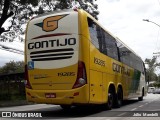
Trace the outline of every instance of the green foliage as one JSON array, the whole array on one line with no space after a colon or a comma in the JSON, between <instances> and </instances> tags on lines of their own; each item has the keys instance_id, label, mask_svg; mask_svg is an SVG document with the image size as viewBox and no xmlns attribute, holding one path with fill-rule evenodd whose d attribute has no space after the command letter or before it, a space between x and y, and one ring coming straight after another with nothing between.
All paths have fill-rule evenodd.
<instances>
[{"instance_id":1,"label":"green foliage","mask_svg":"<svg viewBox=\"0 0 160 120\"><path fill-rule=\"evenodd\" d=\"M5 65L0 68L0 74L4 74L17 73L24 72L24 62L22 61L14 62L16 61L10 61L10 62L5 64Z\"/></svg>"},{"instance_id":2,"label":"green foliage","mask_svg":"<svg viewBox=\"0 0 160 120\"><path fill-rule=\"evenodd\" d=\"M154 82L156 83L152 83L147 86L149 87L153 87L160 88L160 82Z\"/></svg>"},{"instance_id":3,"label":"green foliage","mask_svg":"<svg viewBox=\"0 0 160 120\"><path fill-rule=\"evenodd\" d=\"M25 90L24 83L22 81L18 82L15 80L1 80L0 83L0 101L9 100L24 100L25 98Z\"/></svg>"},{"instance_id":4,"label":"green foliage","mask_svg":"<svg viewBox=\"0 0 160 120\"><path fill-rule=\"evenodd\" d=\"M149 78L148 77L149 81L156 81L158 78L155 72L156 68L160 66L160 63L157 63L156 59L157 61L157 59L158 58L154 57L151 59L145 59L145 64L149 65L148 66L147 70L146 68L147 75Z\"/></svg>"},{"instance_id":5,"label":"green foliage","mask_svg":"<svg viewBox=\"0 0 160 120\"><path fill-rule=\"evenodd\" d=\"M156 82L152 85L155 87L160 88L160 83Z\"/></svg>"},{"instance_id":6,"label":"green foliage","mask_svg":"<svg viewBox=\"0 0 160 120\"><path fill-rule=\"evenodd\" d=\"M156 61L156 57L151 58L153 59L145 59L145 63L148 64L148 68L147 71L150 72L154 72L157 64Z\"/></svg>"}]
</instances>

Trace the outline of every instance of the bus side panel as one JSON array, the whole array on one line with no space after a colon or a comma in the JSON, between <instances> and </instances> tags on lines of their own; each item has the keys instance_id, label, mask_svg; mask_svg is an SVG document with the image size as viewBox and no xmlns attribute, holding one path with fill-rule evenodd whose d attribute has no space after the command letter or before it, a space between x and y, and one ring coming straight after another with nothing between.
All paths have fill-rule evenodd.
<instances>
[{"instance_id":1,"label":"bus side panel","mask_svg":"<svg viewBox=\"0 0 160 120\"><path fill-rule=\"evenodd\" d=\"M90 79L90 103L94 103L94 102L98 103L102 103L102 96L103 98L102 91L102 85L103 87L102 82L102 78L103 80L102 75L103 75L102 72L99 72L95 70L90 70L90 76L91 74Z\"/></svg>"},{"instance_id":2,"label":"bus side panel","mask_svg":"<svg viewBox=\"0 0 160 120\"><path fill-rule=\"evenodd\" d=\"M90 61L89 54L90 56L89 45L90 43L89 38L89 34L87 20L87 15L82 12L84 11L79 10L79 40L80 38L79 43L79 61L83 61L85 65L87 78L86 99L88 100L86 101L88 104L89 100L89 93L90 95L89 91L90 85L89 86L90 82L90 70L89 72L90 66Z\"/></svg>"},{"instance_id":3,"label":"bus side panel","mask_svg":"<svg viewBox=\"0 0 160 120\"><path fill-rule=\"evenodd\" d=\"M108 64L106 60L106 56L101 53L100 52L100 51L96 49L94 45L90 42L90 103L94 103L99 104L105 103L107 101L107 97L105 96L109 95L107 93L107 89L108 85L107 87L108 79L107 81L108 76L107 76L106 72L108 68Z\"/></svg>"}]
</instances>

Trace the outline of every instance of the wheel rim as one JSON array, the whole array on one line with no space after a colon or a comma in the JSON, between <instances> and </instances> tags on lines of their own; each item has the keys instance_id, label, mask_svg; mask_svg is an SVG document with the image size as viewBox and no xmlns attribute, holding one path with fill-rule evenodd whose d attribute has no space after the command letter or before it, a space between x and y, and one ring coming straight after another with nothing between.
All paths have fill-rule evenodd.
<instances>
[{"instance_id":1,"label":"wheel rim","mask_svg":"<svg viewBox=\"0 0 160 120\"><path fill-rule=\"evenodd\" d=\"M108 105L111 109L113 102L113 96L110 92L108 96Z\"/></svg>"}]
</instances>

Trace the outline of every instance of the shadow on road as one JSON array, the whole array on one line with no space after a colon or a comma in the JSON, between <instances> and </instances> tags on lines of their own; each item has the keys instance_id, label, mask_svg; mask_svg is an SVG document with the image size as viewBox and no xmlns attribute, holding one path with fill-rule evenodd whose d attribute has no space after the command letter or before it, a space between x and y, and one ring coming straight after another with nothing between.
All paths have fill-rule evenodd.
<instances>
[{"instance_id":1,"label":"shadow on road","mask_svg":"<svg viewBox=\"0 0 160 120\"><path fill-rule=\"evenodd\" d=\"M57 118L61 119L62 118L83 117L90 116L94 116L98 115L99 117L103 114L104 114L103 112L105 112L106 117L107 116L109 115L110 116L115 115L116 117L116 112L115 114L114 109L119 109L117 108L113 108L113 110L111 113L110 110L105 110L103 106L102 108L102 105L90 105L88 106L81 106L73 107L70 109L65 110L60 107L56 109L54 108L56 107L46 109L42 111L40 110L36 111L39 112L41 112L42 116L47 117ZM129 101L124 101L124 103L122 107L138 102L138 100L127 100Z\"/></svg>"},{"instance_id":2,"label":"shadow on road","mask_svg":"<svg viewBox=\"0 0 160 120\"><path fill-rule=\"evenodd\" d=\"M39 111L39 110L36 112L41 112L42 116L44 116L45 118L45 116L49 117L58 118L70 118L75 117L73 118L77 117L81 117L90 116L90 115L98 113L104 111L104 109L99 105L96 105L92 106L81 106L81 107L79 106L70 108L70 109L65 110L60 107L58 107L60 108L55 110L53 106L53 108L45 109L45 111Z\"/></svg>"},{"instance_id":3,"label":"shadow on road","mask_svg":"<svg viewBox=\"0 0 160 120\"><path fill-rule=\"evenodd\" d=\"M125 106L139 102L137 99L132 99L130 100L124 100L123 102L123 106Z\"/></svg>"}]
</instances>

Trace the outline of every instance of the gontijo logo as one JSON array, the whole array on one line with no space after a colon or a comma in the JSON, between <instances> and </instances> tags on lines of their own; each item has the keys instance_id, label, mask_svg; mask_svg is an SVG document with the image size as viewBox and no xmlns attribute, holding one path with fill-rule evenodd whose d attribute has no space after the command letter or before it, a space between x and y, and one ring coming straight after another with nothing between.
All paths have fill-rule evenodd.
<instances>
[{"instance_id":1,"label":"gontijo logo","mask_svg":"<svg viewBox=\"0 0 160 120\"><path fill-rule=\"evenodd\" d=\"M53 31L58 28L58 21L64 17L68 15L69 14L64 14L66 15L61 15L48 17L44 19L42 23L40 23L34 24L42 28L42 30L48 32Z\"/></svg>"}]
</instances>

